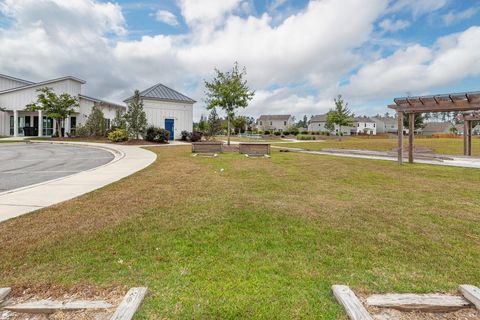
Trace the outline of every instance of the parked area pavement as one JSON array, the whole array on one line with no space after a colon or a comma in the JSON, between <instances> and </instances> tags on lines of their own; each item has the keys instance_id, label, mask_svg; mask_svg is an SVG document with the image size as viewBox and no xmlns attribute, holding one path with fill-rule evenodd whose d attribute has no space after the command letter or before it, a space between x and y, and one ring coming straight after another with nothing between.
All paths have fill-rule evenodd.
<instances>
[{"instance_id":1,"label":"parked area pavement","mask_svg":"<svg viewBox=\"0 0 480 320\"><path fill-rule=\"evenodd\" d=\"M35 174L42 182L18 188L0 192L0 222L49 206L74 198L102 187L128 176L146 167L155 161L156 154L139 146L78 142L43 142L39 141L31 144L4 144L11 150L18 146L17 152L23 152L25 156L20 156L20 160L30 156L34 149L42 151L42 157L37 154L38 161L31 165L37 169ZM2 164L1 168L8 173L9 168L13 170L22 168L21 161L7 160L7 164ZM56 166L50 166L46 160L43 165L39 159L45 160L49 152L57 157ZM22 181L28 180L27 165L23 165L23 172L17 171ZM47 174L41 172L42 170L49 171L51 180L45 181ZM10 176L9 181L10 187L15 183ZM67 161L68 155L77 157ZM3 187L3 171L0 179ZM12 150L9 155L14 157ZM8 153L4 156L8 158ZM94 159L85 159L90 157Z\"/></svg>"},{"instance_id":2,"label":"parked area pavement","mask_svg":"<svg viewBox=\"0 0 480 320\"><path fill-rule=\"evenodd\" d=\"M290 151L317 155L330 155L344 157L350 157L368 159L378 160L397 161L397 154L394 152L389 152L365 150L339 149L324 149L321 151L310 151L298 148L288 148L276 146L272 146L272 148L285 149ZM459 156L424 153L414 154L414 162L416 163L437 165L461 167L472 168L480 168L480 158L474 157ZM406 152L403 157L406 164L408 161L408 156Z\"/></svg>"},{"instance_id":3,"label":"parked area pavement","mask_svg":"<svg viewBox=\"0 0 480 320\"><path fill-rule=\"evenodd\" d=\"M11 190L59 178L90 169L106 164L114 159L114 154L104 149L70 145L42 144L28 144L21 143L17 144L0 144L0 193Z\"/></svg>"}]
</instances>

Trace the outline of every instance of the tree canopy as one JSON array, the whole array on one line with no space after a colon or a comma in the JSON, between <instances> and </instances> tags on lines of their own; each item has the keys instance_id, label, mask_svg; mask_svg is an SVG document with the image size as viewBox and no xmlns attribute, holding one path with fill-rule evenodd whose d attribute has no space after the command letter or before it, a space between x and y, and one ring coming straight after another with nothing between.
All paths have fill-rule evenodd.
<instances>
[{"instance_id":1,"label":"tree canopy","mask_svg":"<svg viewBox=\"0 0 480 320\"><path fill-rule=\"evenodd\" d=\"M62 136L61 125L61 120L66 118L70 115L75 112L74 108L79 106L78 98L74 97L67 93L63 93L58 95L54 92L52 88L46 87L37 89L38 94L37 97L37 101L26 106L26 111L36 111L40 110L44 112L46 116L53 119L56 123L57 132L53 134L55 135Z\"/></svg>"},{"instance_id":2,"label":"tree canopy","mask_svg":"<svg viewBox=\"0 0 480 320\"><path fill-rule=\"evenodd\" d=\"M250 90L244 77L246 76L246 68L239 69L238 64L236 61L231 71L223 72L216 68L215 69L215 78L210 82L205 80L206 93L205 91L206 97L205 101L207 105L207 109L220 108L226 113L228 125L228 144L230 144L230 123L234 116L237 108L246 108L249 102L254 96L255 92Z\"/></svg>"},{"instance_id":3,"label":"tree canopy","mask_svg":"<svg viewBox=\"0 0 480 320\"><path fill-rule=\"evenodd\" d=\"M341 95L338 95L337 98L334 98L335 108L330 110L327 114L326 128L332 131L335 129L335 125L339 125L339 135L342 135L341 130L341 126L353 126L353 119L354 115L348 107L348 103L344 102Z\"/></svg>"}]
</instances>

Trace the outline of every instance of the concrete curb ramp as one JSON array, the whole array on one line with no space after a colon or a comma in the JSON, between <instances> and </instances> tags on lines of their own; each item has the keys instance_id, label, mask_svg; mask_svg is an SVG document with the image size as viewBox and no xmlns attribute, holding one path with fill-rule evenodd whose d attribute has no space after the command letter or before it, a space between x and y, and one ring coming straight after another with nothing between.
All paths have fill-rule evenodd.
<instances>
[{"instance_id":1,"label":"concrete curb ramp","mask_svg":"<svg viewBox=\"0 0 480 320\"><path fill-rule=\"evenodd\" d=\"M100 188L119 180L147 167L156 160L156 154L137 146L75 142L52 142L48 141L44 142L34 142L37 143L62 143L74 145L80 145L107 150L114 154L114 159L108 164L68 176L13 190L8 191L0 194L0 222L46 207L66 201Z\"/></svg>"}]
</instances>

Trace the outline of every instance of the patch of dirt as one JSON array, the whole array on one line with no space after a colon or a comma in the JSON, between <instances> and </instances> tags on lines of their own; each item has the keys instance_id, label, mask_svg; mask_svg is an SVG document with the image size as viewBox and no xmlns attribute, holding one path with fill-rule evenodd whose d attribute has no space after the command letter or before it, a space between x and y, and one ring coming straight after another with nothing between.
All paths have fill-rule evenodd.
<instances>
[{"instance_id":1,"label":"patch of dirt","mask_svg":"<svg viewBox=\"0 0 480 320\"><path fill-rule=\"evenodd\" d=\"M95 320L100 320L109 319L122 300L127 291L127 288L118 287L107 289L99 289L95 287L87 285L79 285L69 289L61 286L47 285L42 286L26 287L13 287L9 296L0 305L0 320ZM111 308L94 310L66 311L59 311L54 313L48 314L18 313L6 310L2 310L1 307L35 301L40 300L53 300L66 302L76 300L103 300L113 305Z\"/></svg>"}]
</instances>

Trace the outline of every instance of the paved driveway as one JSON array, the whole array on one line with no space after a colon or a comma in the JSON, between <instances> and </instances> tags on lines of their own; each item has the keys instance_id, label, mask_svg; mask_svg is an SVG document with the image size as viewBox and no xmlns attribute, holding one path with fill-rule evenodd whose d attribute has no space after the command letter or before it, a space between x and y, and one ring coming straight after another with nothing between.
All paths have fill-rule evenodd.
<instances>
[{"instance_id":1,"label":"paved driveway","mask_svg":"<svg viewBox=\"0 0 480 320\"><path fill-rule=\"evenodd\" d=\"M80 146L47 144L0 144L0 192L14 189L70 175L108 163L115 158L113 154L105 150Z\"/></svg>"}]
</instances>

